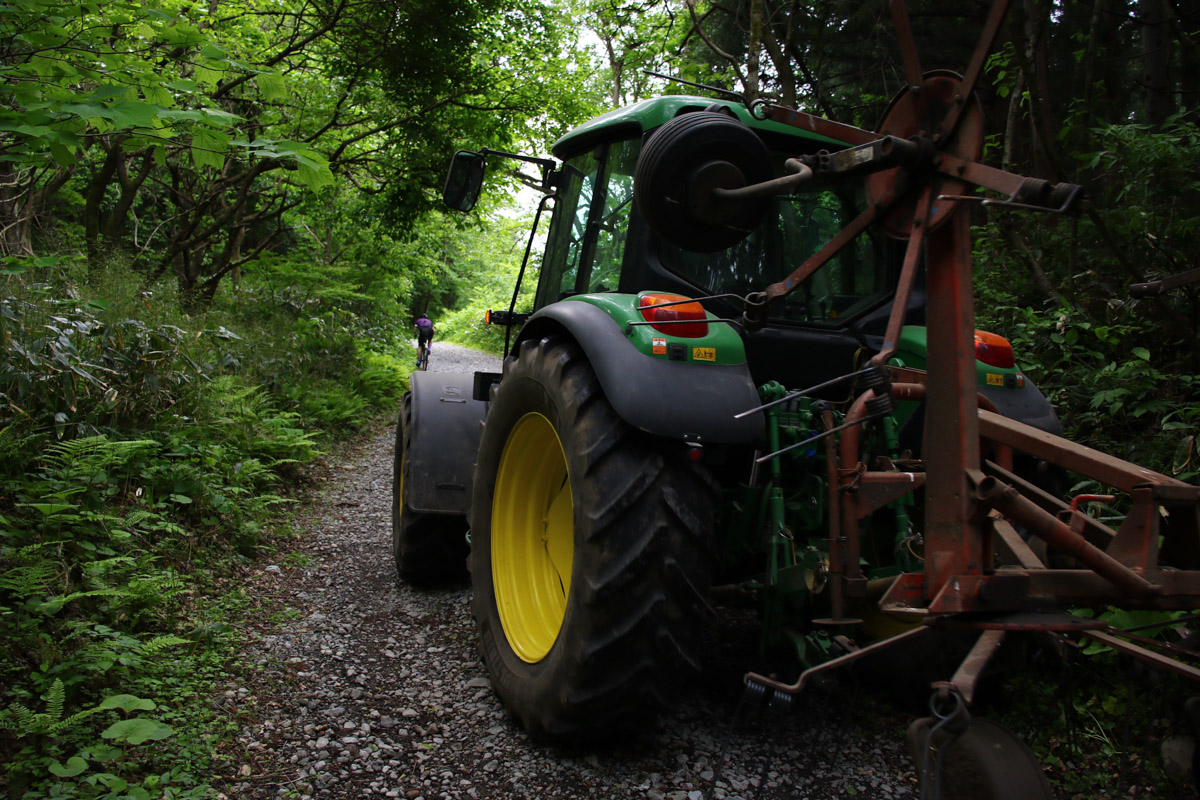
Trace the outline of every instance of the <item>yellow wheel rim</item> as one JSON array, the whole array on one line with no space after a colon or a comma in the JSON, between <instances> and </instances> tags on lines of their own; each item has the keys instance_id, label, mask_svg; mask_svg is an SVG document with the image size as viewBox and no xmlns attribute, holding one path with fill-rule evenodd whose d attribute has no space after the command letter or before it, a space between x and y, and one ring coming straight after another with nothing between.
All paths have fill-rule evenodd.
<instances>
[{"instance_id":1,"label":"yellow wheel rim","mask_svg":"<svg viewBox=\"0 0 1200 800\"><path fill-rule=\"evenodd\" d=\"M528 413L512 428L501 457L494 493L491 527L491 557L493 584L500 621L509 644L516 655L528 663L536 663L548 654L560 631L569 596L573 555L573 502L564 451L552 424L540 413Z\"/></svg>"}]
</instances>

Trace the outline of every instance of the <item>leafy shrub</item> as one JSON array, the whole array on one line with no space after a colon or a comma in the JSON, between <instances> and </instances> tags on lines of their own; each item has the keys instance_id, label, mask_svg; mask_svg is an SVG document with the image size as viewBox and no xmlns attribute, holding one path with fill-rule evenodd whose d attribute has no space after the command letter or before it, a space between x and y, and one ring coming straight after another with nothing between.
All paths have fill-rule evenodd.
<instances>
[{"instance_id":1,"label":"leafy shrub","mask_svg":"<svg viewBox=\"0 0 1200 800\"><path fill-rule=\"evenodd\" d=\"M184 331L172 325L150 326L136 319L103 320L94 309L72 300L50 298L48 287L34 287L41 295L35 303L11 297L0 298L0 337L6 342L0 369L0 429L20 422L20 427L40 433L87 435L103 430L133 431L145 422L146 414L158 415L188 400L199 370L183 351Z\"/></svg>"},{"instance_id":2,"label":"leafy shrub","mask_svg":"<svg viewBox=\"0 0 1200 800\"><path fill-rule=\"evenodd\" d=\"M486 325L483 321L483 312L474 306L450 313L438 322L438 333L442 339L497 355L502 355L505 338L505 327L497 325Z\"/></svg>"},{"instance_id":3,"label":"leafy shrub","mask_svg":"<svg viewBox=\"0 0 1200 800\"><path fill-rule=\"evenodd\" d=\"M1019 361L1057 407L1069 437L1160 471L1186 478L1197 476L1196 447L1200 416L1195 410L1200 396L1200 284L1184 285L1156 298L1133 299L1128 286L1185 271L1189 265L1186 255L1200 246L1200 220L1186 210L1200 204L1200 194L1187 166L1200 159L1200 127L1176 118L1155 132L1138 125L1111 125L1091 132L1095 150L1079 155L1080 179L1088 185L1093 210L1077 218L1061 218L1040 226L1018 226L1011 216L996 214L992 226L977 229L975 244L978 323L1012 338Z\"/></svg>"},{"instance_id":4,"label":"leafy shrub","mask_svg":"<svg viewBox=\"0 0 1200 800\"><path fill-rule=\"evenodd\" d=\"M366 351L360 355L361 367L355 378L355 389L371 406L382 407L391 407L407 388L409 373L411 369L409 359Z\"/></svg>"}]
</instances>

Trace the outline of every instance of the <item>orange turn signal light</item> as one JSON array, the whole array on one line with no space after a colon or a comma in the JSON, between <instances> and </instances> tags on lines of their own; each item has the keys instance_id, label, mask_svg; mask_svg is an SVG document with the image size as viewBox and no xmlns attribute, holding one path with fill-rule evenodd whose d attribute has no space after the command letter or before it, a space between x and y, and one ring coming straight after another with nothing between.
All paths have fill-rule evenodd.
<instances>
[{"instance_id":1,"label":"orange turn signal light","mask_svg":"<svg viewBox=\"0 0 1200 800\"><path fill-rule=\"evenodd\" d=\"M682 295L653 293L642 295L639 299L639 308L644 319L652 324L653 329L662 333L683 338L699 338L708 335L707 316L701 304Z\"/></svg>"},{"instance_id":2,"label":"orange turn signal light","mask_svg":"<svg viewBox=\"0 0 1200 800\"><path fill-rule=\"evenodd\" d=\"M1011 344L1006 338L990 332L976 330L974 336L976 358L985 364L999 368L1011 368L1015 366L1015 360Z\"/></svg>"}]
</instances>

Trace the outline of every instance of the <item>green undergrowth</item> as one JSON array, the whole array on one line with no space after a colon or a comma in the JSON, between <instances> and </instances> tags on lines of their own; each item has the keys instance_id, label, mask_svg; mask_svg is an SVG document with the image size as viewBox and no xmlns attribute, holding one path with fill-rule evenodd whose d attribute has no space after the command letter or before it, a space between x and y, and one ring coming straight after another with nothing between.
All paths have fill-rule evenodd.
<instances>
[{"instance_id":1,"label":"green undergrowth","mask_svg":"<svg viewBox=\"0 0 1200 800\"><path fill-rule=\"evenodd\" d=\"M1140 296L1133 285L1186 272L1200 237L1196 215L1182 211L1200 197L1189 168L1200 156L1200 126L1175 117L1157 130L1133 124L1105 126L1088 132L1096 149L1076 155L1077 181L1086 185L1091 204L1083 214L1059 216L1040 226L1026 225L1027 216L998 213L974 231L977 325L1010 337L1019 363L1051 401L1062 420L1068 438L1189 482L1200 480L1200 282L1184 283L1152 296Z\"/></svg>"},{"instance_id":2,"label":"green undergrowth","mask_svg":"<svg viewBox=\"0 0 1200 800\"><path fill-rule=\"evenodd\" d=\"M306 484L306 466L338 440L392 409L407 383L409 353L399 335L367 334L374 322L333 304L309 304L300 315L281 309L268 290L250 285L203 315L180 315L166 290L129 295L129 279L107 285L73 280L69 270L14 270L10 260L0 282L0 338L5 342L0 377L0 638L0 796L27 798L186 798L211 796L220 742L234 723L210 704L242 641L235 624L246 602L235 576L267 547L276 548L287 511Z\"/></svg>"},{"instance_id":3,"label":"green undergrowth","mask_svg":"<svg viewBox=\"0 0 1200 800\"><path fill-rule=\"evenodd\" d=\"M1164 759L1164 743L1189 741L1195 734L1184 710L1185 701L1200 693L1194 682L1171 673L1155 670L1099 644L1080 647L1065 642L1035 652L1004 676L1002 685L985 689L975 712L1007 727L1034 750L1058 797L1086 799L1152 797L1179 799L1196 797L1186 758ZM1114 625L1126 624L1132 612L1112 611Z\"/></svg>"},{"instance_id":4,"label":"green undergrowth","mask_svg":"<svg viewBox=\"0 0 1200 800\"><path fill-rule=\"evenodd\" d=\"M484 313L475 307L448 313L438 325L439 338L451 343L468 347L498 356L503 355L505 336L505 327L497 325L488 325L483 322Z\"/></svg>"}]
</instances>

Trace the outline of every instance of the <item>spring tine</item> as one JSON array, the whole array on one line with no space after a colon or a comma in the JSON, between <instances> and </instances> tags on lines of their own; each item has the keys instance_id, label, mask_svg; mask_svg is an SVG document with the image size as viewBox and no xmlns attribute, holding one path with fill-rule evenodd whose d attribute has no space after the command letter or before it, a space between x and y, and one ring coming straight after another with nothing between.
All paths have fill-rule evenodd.
<instances>
[{"instance_id":1,"label":"spring tine","mask_svg":"<svg viewBox=\"0 0 1200 800\"><path fill-rule=\"evenodd\" d=\"M754 705L761 705L764 701L767 691L767 687L763 684L753 680L746 680L743 695L743 702Z\"/></svg>"}]
</instances>

